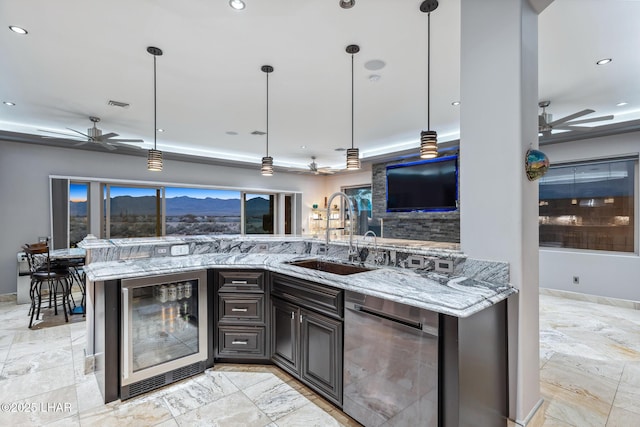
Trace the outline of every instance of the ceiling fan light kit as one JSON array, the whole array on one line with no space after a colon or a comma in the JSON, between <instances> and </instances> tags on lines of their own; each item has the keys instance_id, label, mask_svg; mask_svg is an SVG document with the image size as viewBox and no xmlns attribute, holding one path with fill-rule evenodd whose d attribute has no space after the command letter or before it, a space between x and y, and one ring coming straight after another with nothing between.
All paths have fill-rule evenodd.
<instances>
[{"instance_id":1,"label":"ceiling fan light kit","mask_svg":"<svg viewBox=\"0 0 640 427\"><path fill-rule=\"evenodd\" d=\"M359 170L361 167L359 156L359 149L354 147L354 55L360 51L359 45L350 45L346 47L346 52L351 55L351 148L346 150L346 170Z\"/></svg>"},{"instance_id":2,"label":"ceiling fan light kit","mask_svg":"<svg viewBox=\"0 0 640 427\"><path fill-rule=\"evenodd\" d=\"M427 125L428 131L421 131L420 142L420 158L427 159L434 158L438 156L437 139L437 132L430 129L430 46L431 42L430 29L430 13L438 7L438 0L425 0L420 6L420 10L425 13L427 13L427 30L428 34L427 53Z\"/></svg>"},{"instance_id":3,"label":"ceiling fan light kit","mask_svg":"<svg viewBox=\"0 0 640 427\"><path fill-rule=\"evenodd\" d=\"M274 68L269 65L262 65L261 70L266 74L266 156L262 158L261 167L261 174L264 176L273 176L273 158L269 154L269 74L273 72Z\"/></svg>"},{"instance_id":4,"label":"ceiling fan light kit","mask_svg":"<svg viewBox=\"0 0 640 427\"><path fill-rule=\"evenodd\" d=\"M160 48L149 46L146 51L153 56L154 64L154 148L148 151L147 168L150 171L163 171L163 159L162 152L157 149L157 96L156 73L156 62L157 56L161 56L163 53Z\"/></svg>"}]
</instances>

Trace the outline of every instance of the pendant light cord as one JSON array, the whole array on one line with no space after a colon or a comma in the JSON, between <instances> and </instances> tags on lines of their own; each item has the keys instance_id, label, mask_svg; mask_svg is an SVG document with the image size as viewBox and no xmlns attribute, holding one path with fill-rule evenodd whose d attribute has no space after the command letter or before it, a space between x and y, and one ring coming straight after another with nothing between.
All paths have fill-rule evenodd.
<instances>
[{"instance_id":1,"label":"pendant light cord","mask_svg":"<svg viewBox=\"0 0 640 427\"><path fill-rule=\"evenodd\" d=\"M266 127L266 157L270 156L269 155L269 73L266 73Z\"/></svg>"},{"instance_id":2,"label":"pendant light cord","mask_svg":"<svg viewBox=\"0 0 640 427\"><path fill-rule=\"evenodd\" d=\"M427 90L428 94L427 103L427 129L431 131L430 122L430 43L431 39L430 34L430 12L427 13L428 40L427 51L428 55L427 72Z\"/></svg>"},{"instance_id":3,"label":"pendant light cord","mask_svg":"<svg viewBox=\"0 0 640 427\"><path fill-rule=\"evenodd\" d=\"M354 146L354 54L352 54L351 81L351 138L352 142L351 147L353 150Z\"/></svg>"},{"instance_id":4,"label":"pendant light cord","mask_svg":"<svg viewBox=\"0 0 640 427\"><path fill-rule=\"evenodd\" d=\"M156 150L157 126L157 104L156 73L156 57L154 54L154 109L154 150Z\"/></svg>"}]
</instances>

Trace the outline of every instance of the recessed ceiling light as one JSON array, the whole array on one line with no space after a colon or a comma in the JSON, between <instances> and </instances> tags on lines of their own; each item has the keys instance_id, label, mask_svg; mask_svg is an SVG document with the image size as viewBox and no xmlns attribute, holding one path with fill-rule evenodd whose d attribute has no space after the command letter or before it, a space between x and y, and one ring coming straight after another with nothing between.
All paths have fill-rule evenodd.
<instances>
[{"instance_id":1,"label":"recessed ceiling light","mask_svg":"<svg viewBox=\"0 0 640 427\"><path fill-rule=\"evenodd\" d=\"M12 102L8 101L3 101L3 104L9 106L15 106L16 104Z\"/></svg>"},{"instance_id":2,"label":"recessed ceiling light","mask_svg":"<svg viewBox=\"0 0 640 427\"><path fill-rule=\"evenodd\" d=\"M233 9L238 10L242 10L246 7L245 3L241 0L230 0L229 3L229 4Z\"/></svg>"},{"instance_id":3,"label":"recessed ceiling light","mask_svg":"<svg viewBox=\"0 0 640 427\"><path fill-rule=\"evenodd\" d=\"M238 132L234 131L226 131L228 132L224 132L228 135L238 135Z\"/></svg>"},{"instance_id":4,"label":"recessed ceiling light","mask_svg":"<svg viewBox=\"0 0 640 427\"><path fill-rule=\"evenodd\" d=\"M381 76L377 74L373 74L368 77L369 81L374 82L378 82L381 78Z\"/></svg>"},{"instance_id":5,"label":"recessed ceiling light","mask_svg":"<svg viewBox=\"0 0 640 427\"><path fill-rule=\"evenodd\" d=\"M597 61L596 64L599 65L604 65L609 63L613 61L612 60L611 58L604 58L602 59Z\"/></svg>"},{"instance_id":6,"label":"recessed ceiling light","mask_svg":"<svg viewBox=\"0 0 640 427\"><path fill-rule=\"evenodd\" d=\"M455 101L450 104L453 106L458 106L460 105L460 101Z\"/></svg>"},{"instance_id":7,"label":"recessed ceiling light","mask_svg":"<svg viewBox=\"0 0 640 427\"><path fill-rule=\"evenodd\" d=\"M164 132L164 129L160 128L159 128L158 127L157 132L161 132L159 133Z\"/></svg>"},{"instance_id":8,"label":"recessed ceiling light","mask_svg":"<svg viewBox=\"0 0 640 427\"><path fill-rule=\"evenodd\" d=\"M372 71L379 70L385 67L386 65L385 61L375 59L374 60L370 60L365 63L364 66L367 69Z\"/></svg>"},{"instance_id":9,"label":"recessed ceiling light","mask_svg":"<svg viewBox=\"0 0 640 427\"><path fill-rule=\"evenodd\" d=\"M339 4L341 8L345 9L349 9L352 8L355 4L355 0L340 0Z\"/></svg>"},{"instance_id":10,"label":"recessed ceiling light","mask_svg":"<svg viewBox=\"0 0 640 427\"><path fill-rule=\"evenodd\" d=\"M620 107L628 105L628 102L623 102L625 101L621 102L620 102L615 105L618 107Z\"/></svg>"},{"instance_id":11,"label":"recessed ceiling light","mask_svg":"<svg viewBox=\"0 0 640 427\"><path fill-rule=\"evenodd\" d=\"M16 26L9 26L9 29L14 32L21 35L25 35L28 34L28 31L20 27Z\"/></svg>"},{"instance_id":12,"label":"recessed ceiling light","mask_svg":"<svg viewBox=\"0 0 640 427\"><path fill-rule=\"evenodd\" d=\"M300 148L302 149L306 149L306 145L301 145Z\"/></svg>"}]
</instances>

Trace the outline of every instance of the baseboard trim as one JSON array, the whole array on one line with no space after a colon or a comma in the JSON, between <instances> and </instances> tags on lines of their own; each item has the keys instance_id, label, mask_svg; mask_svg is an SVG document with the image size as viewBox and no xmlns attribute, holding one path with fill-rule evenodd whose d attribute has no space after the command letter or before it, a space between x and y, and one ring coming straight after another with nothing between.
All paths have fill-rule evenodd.
<instances>
[{"instance_id":1,"label":"baseboard trim","mask_svg":"<svg viewBox=\"0 0 640 427\"><path fill-rule=\"evenodd\" d=\"M589 302L637 310L640 310L640 302L629 300L587 294L562 290L546 288L541 287L539 290L539 294L555 296L576 300Z\"/></svg>"},{"instance_id":2,"label":"baseboard trim","mask_svg":"<svg viewBox=\"0 0 640 427\"><path fill-rule=\"evenodd\" d=\"M522 426L522 427L526 426L531 422L534 417L538 415L538 411L542 408L544 401L543 397L539 399L539 400L529 413L524 419L525 420L512 420L515 424L517 426ZM538 424L542 426L542 423Z\"/></svg>"}]
</instances>

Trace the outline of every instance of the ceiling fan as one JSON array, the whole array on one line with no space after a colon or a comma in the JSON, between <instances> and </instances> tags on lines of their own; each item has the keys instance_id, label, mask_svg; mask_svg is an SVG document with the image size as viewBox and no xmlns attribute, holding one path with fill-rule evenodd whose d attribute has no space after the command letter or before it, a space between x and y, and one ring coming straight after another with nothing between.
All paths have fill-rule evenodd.
<instances>
[{"instance_id":1,"label":"ceiling fan","mask_svg":"<svg viewBox=\"0 0 640 427\"><path fill-rule=\"evenodd\" d=\"M335 171L328 167L318 167L317 163L315 162L316 158L315 156L311 156L312 161L309 165L308 163L309 171L315 174L316 175L324 175L333 174L336 172Z\"/></svg>"},{"instance_id":2,"label":"ceiling fan","mask_svg":"<svg viewBox=\"0 0 640 427\"><path fill-rule=\"evenodd\" d=\"M551 135L553 130L584 131L592 130L592 127L576 126L577 125L613 119L613 115L602 116L579 120L574 120L578 118L596 112L591 109L586 109L553 121L552 114L546 112L546 107L550 106L550 101L541 101L537 104L542 108L542 112L539 116L539 122L538 131L543 137L547 137Z\"/></svg>"},{"instance_id":3,"label":"ceiling fan","mask_svg":"<svg viewBox=\"0 0 640 427\"><path fill-rule=\"evenodd\" d=\"M71 128L66 128L78 134L79 135L75 135L45 130L38 130L45 132L62 135L72 138L80 138L80 136L87 138L73 145L78 146L91 143L98 144L107 149L113 151L118 146L133 148L140 148L138 147L133 147L127 144L120 144L123 143L143 143L144 141L140 139L113 139L119 135L113 132L103 134L101 129L97 128L96 123L100 122L100 118L93 116L88 117L93 123L93 127L87 129L87 134Z\"/></svg>"}]
</instances>

